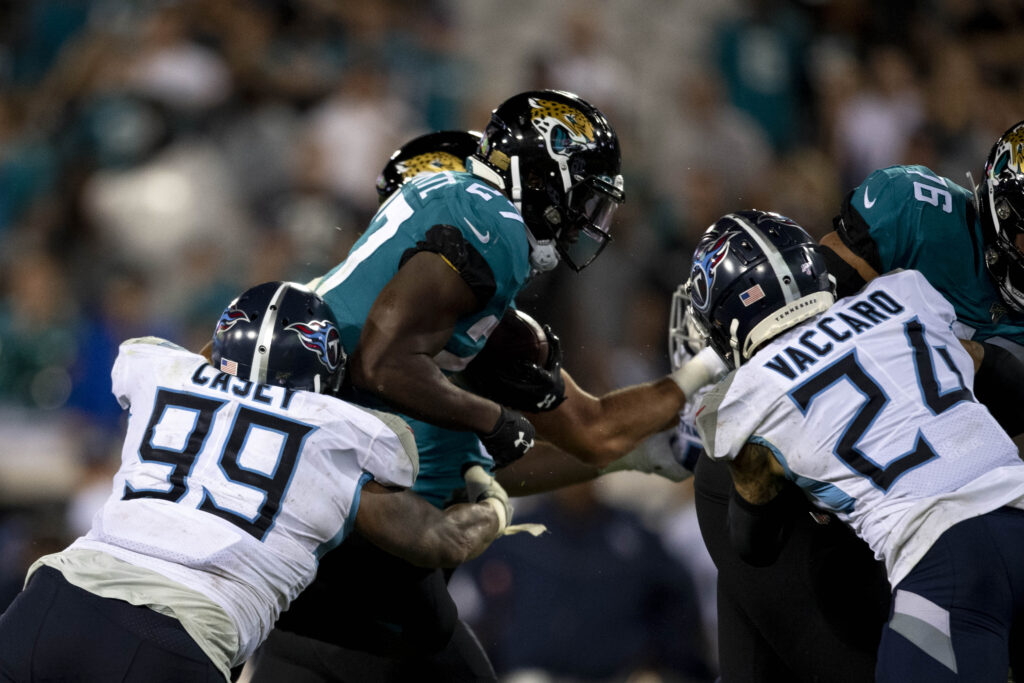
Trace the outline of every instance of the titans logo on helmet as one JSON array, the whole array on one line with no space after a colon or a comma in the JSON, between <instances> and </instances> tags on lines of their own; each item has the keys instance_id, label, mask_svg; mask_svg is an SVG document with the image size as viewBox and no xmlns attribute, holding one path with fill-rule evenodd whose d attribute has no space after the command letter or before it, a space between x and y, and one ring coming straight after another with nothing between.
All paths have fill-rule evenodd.
<instances>
[{"instance_id":1,"label":"titans logo on helmet","mask_svg":"<svg viewBox=\"0 0 1024 683\"><path fill-rule=\"evenodd\" d=\"M715 270L718 265L727 254L729 247L729 237L734 233L730 232L721 236L699 259L695 260L690 274L691 289L690 294L692 303L699 311L707 311L710 300L709 294L714 282Z\"/></svg>"},{"instance_id":2,"label":"titans logo on helmet","mask_svg":"<svg viewBox=\"0 0 1024 683\"><path fill-rule=\"evenodd\" d=\"M294 331L299 336L304 346L317 354L321 362L331 372L337 371L341 362L342 352L340 334L336 326L328 320L320 321L313 320L306 323L296 323L289 325L284 329Z\"/></svg>"},{"instance_id":3,"label":"titans logo on helmet","mask_svg":"<svg viewBox=\"0 0 1024 683\"><path fill-rule=\"evenodd\" d=\"M228 308L222 314L218 322L215 333L222 333L228 331L239 322L250 322L248 315L242 310L234 308Z\"/></svg>"}]
</instances>

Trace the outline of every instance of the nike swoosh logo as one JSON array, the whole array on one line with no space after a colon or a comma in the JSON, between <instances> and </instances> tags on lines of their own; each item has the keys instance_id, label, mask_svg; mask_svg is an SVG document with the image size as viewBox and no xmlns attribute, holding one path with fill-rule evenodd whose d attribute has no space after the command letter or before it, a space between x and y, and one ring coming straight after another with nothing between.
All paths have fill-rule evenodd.
<instances>
[{"instance_id":1,"label":"nike swoosh logo","mask_svg":"<svg viewBox=\"0 0 1024 683\"><path fill-rule=\"evenodd\" d=\"M863 203L865 208L869 209L877 202L877 197L874 199L870 199L868 195L868 188L865 187L864 194L864 199Z\"/></svg>"},{"instance_id":2,"label":"nike swoosh logo","mask_svg":"<svg viewBox=\"0 0 1024 683\"><path fill-rule=\"evenodd\" d=\"M481 234L469 220L464 218L465 221L473 233L479 240L481 243L486 244L490 241L490 232L484 233L486 234Z\"/></svg>"}]
</instances>

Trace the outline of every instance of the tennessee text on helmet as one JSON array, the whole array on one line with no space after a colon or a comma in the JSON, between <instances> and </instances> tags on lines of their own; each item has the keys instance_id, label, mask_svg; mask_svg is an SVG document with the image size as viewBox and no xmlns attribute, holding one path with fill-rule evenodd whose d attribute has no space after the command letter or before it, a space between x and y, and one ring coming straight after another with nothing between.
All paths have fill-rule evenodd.
<instances>
[{"instance_id":1,"label":"tennessee text on helmet","mask_svg":"<svg viewBox=\"0 0 1024 683\"><path fill-rule=\"evenodd\" d=\"M758 347L789 328L828 309L835 301L834 286L817 245L805 230L789 218L765 211L741 211L724 216L709 227L699 243L692 260L690 276L685 289L690 298L689 316L694 326L730 367L736 368L751 357Z\"/></svg>"},{"instance_id":2,"label":"tennessee text on helmet","mask_svg":"<svg viewBox=\"0 0 1024 683\"><path fill-rule=\"evenodd\" d=\"M1024 245L1024 120L1011 127L995 143L986 162L981 183L975 192L986 244L985 261L1005 303L1018 313L1024 313L1024 254L1021 250Z\"/></svg>"},{"instance_id":3,"label":"tennessee text on helmet","mask_svg":"<svg viewBox=\"0 0 1024 683\"><path fill-rule=\"evenodd\" d=\"M551 270L561 258L577 272L593 261L610 240L610 228L614 211L625 199L623 179L620 172L621 158L617 136L602 113L576 95L561 91L548 90L524 92L511 98L495 109L477 150L466 162L469 171L503 190L523 216L531 249L531 263L537 271Z\"/></svg>"},{"instance_id":4,"label":"tennessee text on helmet","mask_svg":"<svg viewBox=\"0 0 1024 683\"><path fill-rule=\"evenodd\" d=\"M216 369L249 381L323 393L336 391L342 380L346 358L336 320L329 307L318 295L298 283L267 282L245 291L230 304L222 314L214 333L211 360Z\"/></svg>"},{"instance_id":5,"label":"tennessee text on helmet","mask_svg":"<svg viewBox=\"0 0 1024 683\"><path fill-rule=\"evenodd\" d=\"M379 201L383 202L399 188L405 181L422 173L435 173L445 171L466 172L465 159L475 152L481 139L481 133L474 131L438 131L419 136L410 141L394 152L378 176L376 185Z\"/></svg>"}]
</instances>

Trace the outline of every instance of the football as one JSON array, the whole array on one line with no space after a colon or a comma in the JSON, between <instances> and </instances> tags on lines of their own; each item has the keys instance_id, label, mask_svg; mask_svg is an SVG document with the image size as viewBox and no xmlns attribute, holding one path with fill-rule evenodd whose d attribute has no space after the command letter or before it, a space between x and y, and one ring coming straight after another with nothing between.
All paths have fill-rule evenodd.
<instances>
[{"instance_id":1,"label":"football","mask_svg":"<svg viewBox=\"0 0 1024 683\"><path fill-rule=\"evenodd\" d=\"M500 366L512 360L525 360L543 367L547 363L550 351L547 337L541 325L529 315L517 309L509 308L498 325L489 336L485 345L474 361L486 366Z\"/></svg>"}]
</instances>

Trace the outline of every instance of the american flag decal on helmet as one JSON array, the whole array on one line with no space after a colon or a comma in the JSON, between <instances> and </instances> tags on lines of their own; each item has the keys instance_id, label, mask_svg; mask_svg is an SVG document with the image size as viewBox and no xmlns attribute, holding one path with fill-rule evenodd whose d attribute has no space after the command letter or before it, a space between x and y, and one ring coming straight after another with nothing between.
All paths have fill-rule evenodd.
<instances>
[{"instance_id":1,"label":"american flag decal on helmet","mask_svg":"<svg viewBox=\"0 0 1024 683\"><path fill-rule=\"evenodd\" d=\"M317 354L322 364L331 372L337 371L341 363L342 353L340 334L336 326L328 320L318 321L314 320L307 323L300 322L289 325L284 329L293 331L299 336L304 346Z\"/></svg>"},{"instance_id":2,"label":"american flag decal on helmet","mask_svg":"<svg viewBox=\"0 0 1024 683\"><path fill-rule=\"evenodd\" d=\"M746 307L765 297L765 293L759 283L750 288L740 293L739 296L740 300L743 304Z\"/></svg>"}]
</instances>

